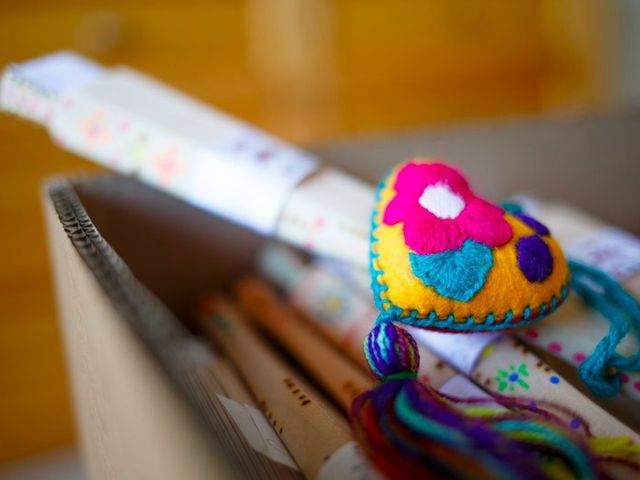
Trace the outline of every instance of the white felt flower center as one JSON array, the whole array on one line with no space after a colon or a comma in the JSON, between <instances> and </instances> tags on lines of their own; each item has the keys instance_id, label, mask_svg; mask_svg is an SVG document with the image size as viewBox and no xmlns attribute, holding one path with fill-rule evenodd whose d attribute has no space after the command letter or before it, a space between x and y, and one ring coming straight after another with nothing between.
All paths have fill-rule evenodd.
<instances>
[{"instance_id":1,"label":"white felt flower center","mask_svg":"<svg viewBox=\"0 0 640 480\"><path fill-rule=\"evenodd\" d=\"M457 218L465 207L465 202L459 195L454 192L445 183L439 183L434 185L430 185L425 188L419 199L419 204L437 217L443 219L453 219Z\"/></svg>"}]
</instances>

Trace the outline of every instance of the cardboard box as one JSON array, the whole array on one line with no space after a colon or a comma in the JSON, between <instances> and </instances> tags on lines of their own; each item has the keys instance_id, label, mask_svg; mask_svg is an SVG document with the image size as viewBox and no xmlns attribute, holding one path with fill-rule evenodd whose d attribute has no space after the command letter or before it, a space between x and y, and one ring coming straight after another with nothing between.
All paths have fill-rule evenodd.
<instances>
[{"instance_id":1,"label":"cardboard box","mask_svg":"<svg viewBox=\"0 0 640 480\"><path fill-rule=\"evenodd\" d=\"M184 397L195 404L189 372L200 360L198 346L192 343L193 337L178 318L189 318L194 294L210 286L223 286L227 279L248 266L259 239L241 228L223 222L133 180L116 176L48 180L44 193L45 212L50 242L50 248L82 451L90 478L170 479L233 478L237 466L206 429L212 425L201 410L190 408Z\"/></svg>"}]
</instances>

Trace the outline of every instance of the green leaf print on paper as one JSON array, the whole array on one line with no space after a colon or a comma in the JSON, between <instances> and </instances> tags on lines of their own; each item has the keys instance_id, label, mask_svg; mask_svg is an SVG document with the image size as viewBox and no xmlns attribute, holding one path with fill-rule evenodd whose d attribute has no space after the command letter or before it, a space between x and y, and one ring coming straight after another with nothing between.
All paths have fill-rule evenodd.
<instances>
[{"instance_id":1,"label":"green leaf print on paper","mask_svg":"<svg viewBox=\"0 0 640 480\"><path fill-rule=\"evenodd\" d=\"M523 379L529 376L526 364L522 363L517 367L513 364L509 364L508 369L498 369L495 379L498 385L499 392L503 392L508 389L511 392L515 392L518 386L526 391L530 388L528 383Z\"/></svg>"}]
</instances>

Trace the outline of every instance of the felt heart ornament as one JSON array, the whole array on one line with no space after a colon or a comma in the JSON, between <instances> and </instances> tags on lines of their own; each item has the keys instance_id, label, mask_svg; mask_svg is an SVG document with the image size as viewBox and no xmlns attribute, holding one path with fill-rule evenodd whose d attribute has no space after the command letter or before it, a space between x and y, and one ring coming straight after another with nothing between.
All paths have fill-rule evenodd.
<instances>
[{"instance_id":1,"label":"felt heart ornament","mask_svg":"<svg viewBox=\"0 0 640 480\"><path fill-rule=\"evenodd\" d=\"M561 249L546 227L531 217L518 212L510 213L474 194L464 177L455 169L443 164L421 160L413 160L395 168L380 182L372 220L371 267L375 302L381 313L381 320L390 320L438 330L467 332L519 327L541 319L556 309L566 297L570 273Z\"/></svg>"}]
</instances>

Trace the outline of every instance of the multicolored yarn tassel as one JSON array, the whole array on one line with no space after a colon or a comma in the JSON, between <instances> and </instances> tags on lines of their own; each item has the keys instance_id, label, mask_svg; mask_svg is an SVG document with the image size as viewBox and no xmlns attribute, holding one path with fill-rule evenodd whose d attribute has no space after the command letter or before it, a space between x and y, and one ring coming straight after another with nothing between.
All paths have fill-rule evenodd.
<instances>
[{"instance_id":1,"label":"multicolored yarn tassel","mask_svg":"<svg viewBox=\"0 0 640 480\"><path fill-rule=\"evenodd\" d=\"M372 371L382 382L378 387L357 397L352 406L351 419L355 434L364 450L384 475L391 479L422 478L472 478L483 479L602 478L602 465L614 462L638 471L638 464L629 459L640 452L639 448L630 444L629 439L593 439L587 423L582 420L582 430L573 431L567 427L567 418L580 418L575 413L561 407L538 401L534 404L530 399L498 396L492 400L506 409L492 407L487 399L460 399L441 394L416 380L419 358L415 341L408 332L390 322L383 322L376 325L365 341L365 352Z\"/></svg>"}]
</instances>

